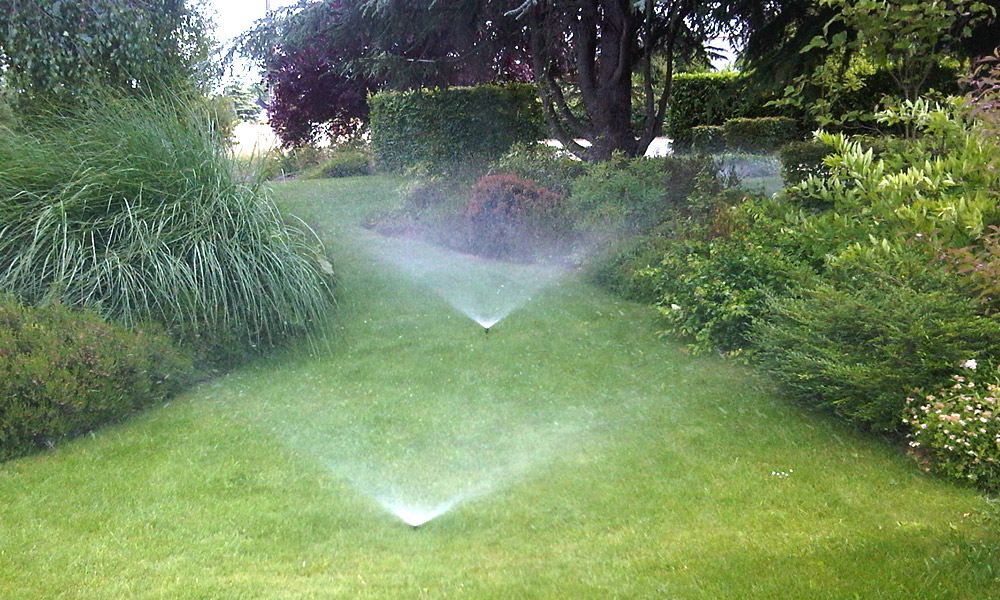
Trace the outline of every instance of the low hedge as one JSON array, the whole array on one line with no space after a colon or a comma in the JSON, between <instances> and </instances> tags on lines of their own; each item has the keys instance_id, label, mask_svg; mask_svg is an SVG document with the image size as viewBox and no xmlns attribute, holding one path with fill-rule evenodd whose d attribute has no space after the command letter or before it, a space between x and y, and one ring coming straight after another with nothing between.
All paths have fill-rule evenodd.
<instances>
[{"instance_id":1,"label":"low hedge","mask_svg":"<svg viewBox=\"0 0 1000 600\"><path fill-rule=\"evenodd\" d=\"M723 126L711 125L700 125L692 128L690 133L691 141L691 149L697 152L704 153L716 153L723 152L726 148L726 144Z\"/></svg>"},{"instance_id":2,"label":"low hedge","mask_svg":"<svg viewBox=\"0 0 1000 600\"><path fill-rule=\"evenodd\" d=\"M823 178L829 174L824 162L825 157L833 153L833 148L818 141L799 141L788 143L780 148L779 153L783 180L786 186L798 184L812 176Z\"/></svg>"},{"instance_id":3,"label":"low hedge","mask_svg":"<svg viewBox=\"0 0 1000 600\"><path fill-rule=\"evenodd\" d=\"M787 117L757 117L755 118L736 118L727 120L722 128L722 134L727 150L741 152L772 152L776 151L785 144L801 137L799 126L795 120Z\"/></svg>"},{"instance_id":4,"label":"low hedge","mask_svg":"<svg viewBox=\"0 0 1000 600\"><path fill-rule=\"evenodd\" d=\"M163 333L147 329L128 329L106 322L94 313L73 311L60 306L27 309L9 297L0 297L0 460L16 457L88 431L103 423L118 419L137 409L163 399L179 389L192 374L191 356L179 350Z\"/></svg>"},{"instance_id":5,"label":"low hedge","mask_svg":"<svg viewBox=\"0 0 1000 600\"><path fill-rule=\"evenodd\" d=\"M423 89L404 92L382 91L371 97L371 141L377 167L381 170L396 171L419 166L438 172L467 169L475 165L484 166L500 157L516 143L529 143L545 137L544 120L534 85L515 84L503 86L493 85L459 88Z\"/></svg>"}]
</instances>

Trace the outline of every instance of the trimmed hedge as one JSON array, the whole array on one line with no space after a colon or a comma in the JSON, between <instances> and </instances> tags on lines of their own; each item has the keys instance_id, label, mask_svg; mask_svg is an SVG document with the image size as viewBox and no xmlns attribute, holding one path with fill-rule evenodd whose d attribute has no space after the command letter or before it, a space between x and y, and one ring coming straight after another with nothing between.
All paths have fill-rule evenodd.
<instances>
[{"instance_id":1,"label":"trimmed hedge","mask_svg":"<svg viewBox=\"0 0 1000 600\"><path fill-rule=\"evenodd\" d=\"M673 76L669 109L664 125L665 134L672 139L674 149L689 149L694 141L692 129L699 126L721 126L730 118L741 116L747 111L740 104L745 101L738 92L741 85L741 78L737 72L713 72L711 73L682 73Z\"/></svg>"},{"instance_id":2,"label":"trimmed hedge","mask_svg":"<svg viewBox=\"0 0 1000 600\"><path fill-rule=\"evenodd\" d=\"M830 175L824 163L824 159L833 152L833 148L820 142L814 141L795 141L780 147L779 154L782 166L782 176L786 186L794 185L806 180L810 175L823 178Z\"/></svg>"},{"instance_id":3,"label":"trimmed hedge","mask_svg":"<svg viewBox=\"0 0 1000 600\"><path fill-rule=\"evenodd\" d=\"M800 130L795 120L787 117L757 117L755 118L736 118L727 120L723 126L722 133L726 148L731 151L756 152L773 152L777 150L783 145L800 137Z\"/></svg>"},{"instance_id":4,"label":"trimmed hedge","mask_svg":"<svg viewBox=\"0 0 1000 600\"><path fill-rule=\"evenodd\" d=\"M90 430L101 424L118 419L142 407L163 399L178 390L190 376L192 368L191 357L176 348L165 334L139 328L132 330L108 323L94 313L73 311L60 306L27 309L9 297L0 297L0 460L16 457Z\"/></svg>"},{"instance_id":5,"label":"trimmed hedge","mask_svg":"<svg viewBox=\"0 0 1000 600\"><path fill-rule=\"evenodd\" d=\"M516 143L531 143L545 136L544 120L534 86L521 84L503 86L491 85L459 88L425 89L403 92L382 91L370 99L372 145L377 167L382 170L395 171L421 165L432 171L444 172L486 164L499 158Z\"/></svg>"},{"instance_id":6,"label":"trimmed hedge","mask_svg":"<svg viewBox=\"0 0 1000 600\"><path fill-rule=\"evenodd\" d=\"M724 135L724 127L715 125L700 125L692 128L690 132L691 142L691 149L697 152L706 153L717 153L726 150L726 141Z\"/></svg>"}]
</instances>

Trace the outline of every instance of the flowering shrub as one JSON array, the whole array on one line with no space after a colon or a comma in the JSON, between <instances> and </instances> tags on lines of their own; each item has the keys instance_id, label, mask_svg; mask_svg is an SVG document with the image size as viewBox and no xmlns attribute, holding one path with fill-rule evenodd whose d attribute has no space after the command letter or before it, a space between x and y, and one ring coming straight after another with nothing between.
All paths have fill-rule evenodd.
<instances>
[{"instance_id":1,"label":"flowering shrub","mask_svg":"<svg viewBox=\"0 0 1000 600\"><path fill-rule=\"evenodd\" d=\"M1000 399L1000 382L996 381L979 385L970 378L978 365L974 359L962 364L967 371L966 375L954 375L952 385L934 394L907 399L907 417L902 420L912 428L910 445L918 455L932 458L931 468L947 475L972 482L989 491L1000 491Z\"/></svg>"},{"instance_id":2,"label":"flowering shrub","mask_svg":"<svg viewBox=\"0 0 1000 600\"><path fill-rule=\"evenodd\" d=\"M56 305L37 309L26 308L11 300L0 297L0 459L5 459L86 431L163 398L177 389L191 369L191 358L178 351L166 335L142 329L129 330L109 323L94 314L73 311Z\"/></svg>"},{"instance_id":3,"label":"flowering shrub","mask_svg":"<svg viewBox=\"0 0 1000 600\"><path fill-rule=\"evenodd\" d=\"M564 237L569 232L570 224L564 209L562 196L537 185L533 180L525 179L508 173L485 176L476 184L466 205L464 215L470 228L469 251L491 257L530 257L540 247Z\"/></svg>"}]
</instances>

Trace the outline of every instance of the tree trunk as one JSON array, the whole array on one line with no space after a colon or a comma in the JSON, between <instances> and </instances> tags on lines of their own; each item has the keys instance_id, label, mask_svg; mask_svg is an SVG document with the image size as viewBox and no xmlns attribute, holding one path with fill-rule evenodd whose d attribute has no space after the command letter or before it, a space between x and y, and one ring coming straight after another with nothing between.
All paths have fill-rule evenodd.
<instances>
[{"instance_id":1,"label":"tree trunk","mask_svg":"<svg viewBox=\"0 0 1000 600\"><path fill-rule=\"evenodd\" d=\"M594 104L590 111L593 124L594 137L590 154L592 159L600 161L609 159L614 152L618 151L630 157L637 154L637 142L631 121L632 93L631 78L627 77L622 81L609 82L594 91Z\"/></svg>"},{"instance_id":2,"label":"tree trunk","mask_svg":"<svg viewBox=\"0 0 1000 600\"><path fill-rule=\"evenodd\" d=\"M630 157L643 154L662 125L664 110L669 96L673 41L692 5L690 0L669 3L667 14L654 15L653 1L640 5L632 0L580 0L565 4L550 0L526 0L513 14L528 16L533 66L546 118L553 135L572 153L583 159L601 161L609 159L616 151ZM667 82L659 101L655 101L653 88L648 84L641 138L632 123L632 77L637 65L641 64L647 81L651 78L650 57L664 39L668 62ZM578 86L584 114L575 114L560 83L561 78ZM591 144L589 149L575 142L583 138Z\"/></svg>"}]
</instances>

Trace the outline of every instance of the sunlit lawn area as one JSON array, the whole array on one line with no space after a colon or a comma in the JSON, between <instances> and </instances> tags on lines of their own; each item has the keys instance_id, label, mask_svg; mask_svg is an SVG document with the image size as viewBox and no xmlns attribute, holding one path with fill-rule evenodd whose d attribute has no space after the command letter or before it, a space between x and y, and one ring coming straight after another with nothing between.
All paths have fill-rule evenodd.
<instances>
[{"instance_id":1,"label":"sunlit lawn area","mask_svg":"<svg viewBox=\"0 0 1000 600\"><path fill-rule=\"evenodd\" d=\"M429 289L370 252L372 234L356 227L366 211L392 200L398 179L373 177L278 184L274 188L282 208L312 225L328 245L339 273L339 310L332 315L328 343L297 347L206 383L163 406L45 453L0 465L0 598L298 599L313 598L863 598L1000 598L1000 529L995 507L974 491L925 475L898 447L782 400L770 383L730 360L686 356L677 344L657 338L649 309L611 297L569 272L493 328L490 336ZM378 502L387 503L437 504L458 500L446 513L414 530Z\"/></svg>"}]
</instances>

